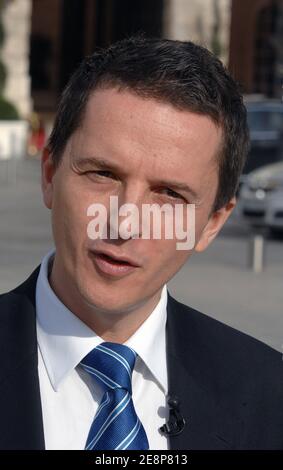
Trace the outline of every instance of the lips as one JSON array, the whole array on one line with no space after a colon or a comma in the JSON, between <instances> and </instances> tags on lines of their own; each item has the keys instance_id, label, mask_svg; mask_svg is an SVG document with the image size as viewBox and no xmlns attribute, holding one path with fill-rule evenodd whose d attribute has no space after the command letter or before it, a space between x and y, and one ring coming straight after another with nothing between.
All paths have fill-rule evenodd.
<instances>
[{"instance_id":1,"label":"lips","mask_svg":"<svg viewBox=\"0 0 283 470\"><path fill-rule=\"evenodd\" d=\"M107 250L93 250L94 254L98 255L107 261L118 264L130 265L135 267L139 267L139 263L137 261L130 257Z\"/></svg>"},{"instance_id":2,"label":"lips","mask_svg":"<svg viewBox=\"0 0 283 470\"><path fill-rule=\"evenodd\" d=\"M139 266L135 260L124 255L123 256L116 253L111 252L111 256L109 251L100 251L96 250L92 252L92 257L95 265L100 274L106 275L108 277L121 277L131 273L139 268Z\"/></svg>"},{"instance_id":3,"label":"lips","mask_svg":"<svg viewBox=\"0 0 283 470\"><path fill-rule=\"evenodd\" d=\"M132 265L128 263L127 262L122 260L118 260L114 259L114 258L102 253L98 253L95 255L99 256L106 261L110 262L117 265L121 264L128 265Z\"/></svg>"}]
</instances>

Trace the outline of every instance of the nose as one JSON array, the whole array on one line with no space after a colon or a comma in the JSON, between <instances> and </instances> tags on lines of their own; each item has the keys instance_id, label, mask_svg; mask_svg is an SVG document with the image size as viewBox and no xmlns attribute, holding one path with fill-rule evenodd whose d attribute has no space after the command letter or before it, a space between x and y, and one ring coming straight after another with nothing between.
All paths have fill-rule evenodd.
<instances>
[{"instance_id":1,"label":"nose","mask_svg":"<svg viewBox=\"0 0 283 470\"><path fill-rule=\"evenodd\" d=\"M108 222L108 233L109 233L116 238L126 239L133 238L137 238L141 237L142 231L142 206L145 200L145 190L141 184L133 183L123 187L117 196L115 201L113 200L113 204L110 204L110 208ZM116 232L118 227L118 233Z\"/></svg>"}]
</instances>

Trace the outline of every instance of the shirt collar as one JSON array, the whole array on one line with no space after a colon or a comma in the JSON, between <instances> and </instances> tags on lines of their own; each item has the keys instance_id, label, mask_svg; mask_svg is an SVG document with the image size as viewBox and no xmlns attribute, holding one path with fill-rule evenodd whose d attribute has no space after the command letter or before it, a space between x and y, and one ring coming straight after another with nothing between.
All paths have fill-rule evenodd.
<instances>
[{"instance_id":1,"label":"shirt collar","mask_svg":"<svg viewBox=\"0 0 283 470\"><path fill-rule=\"evenodd\" d=\"M81 361L92 349L104 341L92 330L65 306L56 295L50 286L48 279L48 266L55 253L53 248L43 259L37 281L36 290L37 334L39 347L53 390L58 391L61 383L64 379ZM124 344L134 349L166 393L168 386L166 359L166 329L167 307L167 286L164 284L159 302L146 320L139 328ZM159 366L164 363L164 367Z\"/></svg>"}]
</instances>

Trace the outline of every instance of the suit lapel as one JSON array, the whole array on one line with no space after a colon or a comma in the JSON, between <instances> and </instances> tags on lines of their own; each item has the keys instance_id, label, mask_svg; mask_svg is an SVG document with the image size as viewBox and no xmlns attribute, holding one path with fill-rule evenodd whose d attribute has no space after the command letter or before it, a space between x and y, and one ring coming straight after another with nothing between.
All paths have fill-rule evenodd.
<instances>
[{"instance_id":1,"label":"suit lapel","mask_svg":"<svg viewBox=\"0 0 283 470\"><path fill-rule=\"evenodd\" d=\"M169 436L170 449L196 450L211 449L231 449L237 440L234 430L238 427L230 410L223 409L217 398L217 391L213 389L213 383L211 383L211 376L208 372L209 362L202 352L201 338L199 338L193 321L190 315L190 309L186 306L186 311L182 311L179 304L169 294L168 298L166 335L167 341L168 389L168 395L178 397L180 402L180 409L186 423L183 431L178 436Z\"/></svg>"},{"instance_id":2,"label":"suit lapel","mask_svg":"<svg viewBox=\"0 0 283 470\"><path fill-rule=\"evenodd\" d=\"M35 287L39 269L38 267L23 284L5 296L5 304L1 303L1 314L4 326L0 334L1 353L0 401L0 449L44 449L44 437L37 362L36 316L35 309Z\"/></svg>"}]
</instances>

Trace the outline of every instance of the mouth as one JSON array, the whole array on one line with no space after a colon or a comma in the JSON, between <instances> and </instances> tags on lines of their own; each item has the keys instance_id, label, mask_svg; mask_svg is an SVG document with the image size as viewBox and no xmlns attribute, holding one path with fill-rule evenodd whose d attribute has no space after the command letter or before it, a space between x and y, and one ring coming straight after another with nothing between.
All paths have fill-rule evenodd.
<instances>
[{"instance_id":1,"label":"mouth","mask_svg":"<svg viewBox=\"0 0 283 470\"><path fill-rule=\"evenodd\" d=\"M119 258L116 256L108 254L101 252L92 251L91 254L95 264L99 271L104 274L109 275L113 277L120 277L130 273L136 270L139 266L133 261L128 258L123 257Z\"/></svg>"}]
</instances>

